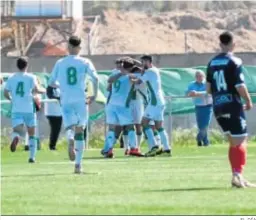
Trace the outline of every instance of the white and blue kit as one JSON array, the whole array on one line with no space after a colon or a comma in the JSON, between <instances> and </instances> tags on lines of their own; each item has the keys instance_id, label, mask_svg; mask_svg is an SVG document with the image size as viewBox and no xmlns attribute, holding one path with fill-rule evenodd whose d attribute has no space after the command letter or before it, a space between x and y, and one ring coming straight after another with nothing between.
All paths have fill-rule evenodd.
<instances>
[{"instance_id":1,"label":"white and blue kit","mask_svg":"<svg viewBox=\"0 0 256 220\"><path fill-rule=\"evenodd\" d=\"M13 75L9 77L5 85L5 89L10 92L12 99L11 103L12 105L12 117L11 115L12 121L12 127L14 128L18 126L19 125L25 125L28 127L35 127L37 122L36 118L35 103L34 105L33 95L33 91L35 87L37 82L36 80L36 76L33 75L28 73L20 72L18 72L13 74Z\"/></svg>"},{"instance_id":2,"label":"white and blue kit","mask_svg":"<svg viewBox=\"0 0 256 220\"><path fill-rule=\"evenodd\" d=\"M85 58L81 57L77 55L70 55L57 61L52 72L49 82L50 85L58 81L60 90L61 97L60 98L63 120L65 128L68 128L72 126L80 126L85 127L87 123L88 117L88 108L86 104L86 92L85 94L86 86L86 81L87 75L94 83L98 78L96 70L91 61Z\"/></svg>"}]
</instances>

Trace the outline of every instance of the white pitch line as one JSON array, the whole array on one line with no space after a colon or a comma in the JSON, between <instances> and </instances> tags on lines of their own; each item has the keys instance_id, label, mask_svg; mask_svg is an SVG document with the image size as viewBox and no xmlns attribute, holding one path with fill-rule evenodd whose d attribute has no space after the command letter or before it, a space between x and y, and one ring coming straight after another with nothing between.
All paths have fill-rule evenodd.
<instances>
[{"instance_id":1,"label":"white pitch line","mask_svg":"<svg viewBox=\"0 0 256 220\"><path fill-rule=\"evenodd\" d=\"M140 160L152 163L153 162L157 162L162 161L158 159L167 159L171 161L173 160L182 159L204 159L214 161L216 161L220 159L228 159L227 156L222 156L214 157L214 155L210 155L212 156L177 156L169 158L167 157L146 158L141 158L138 160L132 162L140 163ZM113 164L128 163L130 159L126 158L106 159L102 158L103 159L89 159L85 158L83 161L84 164L93 163L109 163ZM74 162L67 161L51 162L40 162L40 161L36 164L41 165L58 165L74 164ZM249 155L246 157L251 158L255 158L256 156L254 155ZM16 164L2 164L3 166L14 165L18 165Z\"/></svg>"}]
</instances>

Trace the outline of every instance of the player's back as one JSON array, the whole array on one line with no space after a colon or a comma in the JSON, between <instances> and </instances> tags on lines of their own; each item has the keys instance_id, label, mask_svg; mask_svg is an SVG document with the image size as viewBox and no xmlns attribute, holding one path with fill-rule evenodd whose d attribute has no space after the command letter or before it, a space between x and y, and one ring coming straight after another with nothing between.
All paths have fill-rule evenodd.
<instances>
[{"instance_id":1,"label":"player's back","mask_svg":"<svg viewBox=\"0 0 256 220\"><path fill-rule=\"evenodd\" d=\"M12 99L12 112L25 113L32 113L35 111L33 99L33 90L35 86L36 82L36 78L34 75L27 73L18 72L13 74L13 75L9 77L5 87L8 91L10 91Z\"/></svg>"},{"instance_id":2,"label":"player's back","mask_svg":"<svg viewBox=\"0 0 256 220\"><path fill-rule=\"evenodd\" d=\"M161 78L160 73L158 68L154 67L147 69L144 74L146 75L147 80L146 85L147 83L148 94L149 104L154 105L164 105L165 103L163 92L161 84Z\"/></svg>"},{"instance_id":3,"label":"player's back","mask_svg":"<svg viewBox=\"0 0 256 220\"><path fill-rule=\"evenodd\" d=\"M109 102L109 104L115 105L128 107L131 99L131 95L133 87L135 86L131 84L131 83L128 75L124 75L122 76L112 84L111 95Z\"/></svg>"},{"instance_id":4,"label":"player's back","mask_svg":"<svg viewBox=\"0 0 256 220\"><path fill-rule=\"evenodd\" d=\"M215 57L209 62L207 70L207 80L211 85L211 90L213 98L213 101L215 112L224 113L230 112L236 110L240 111L242 107L242 102L239 94L237 91L236 87L244 83L244 77L242 67L242 61L240 58L236 57L231 53L221 53Z\"/></svg>"},{"instance_id":5,"label":"player's back","mask_svg":"<svg viewBox=\"0 0 256 220\"><path fill-rule=\"evenodd\" d=\"M144 84L143 83L135 85L132 96L132 100L134 100L138 102L138 104L143 103L147 103L148 99L147 98L147 86ZM140 73L136 73L135 71L134 75L140 77L141 77L142 74Z\"/></svg>"},{"instance_id":6,"label":"player's back","mask_svg":"<svg viewBox=\"0 0 256 220\"><path fill-rule=\"evenodd\" d=\"M86 59L76 55L70 55L63 58L58 61L57 68L53 71L57 71L57 75L56 79L59 83L59 85L61 93L61 102L64 103L71 103L78 102L82 100L84 101L86 97L85 96L85 89L86 85L85 84L87 70L90 61Z\"/></svg>"}]
</instances>

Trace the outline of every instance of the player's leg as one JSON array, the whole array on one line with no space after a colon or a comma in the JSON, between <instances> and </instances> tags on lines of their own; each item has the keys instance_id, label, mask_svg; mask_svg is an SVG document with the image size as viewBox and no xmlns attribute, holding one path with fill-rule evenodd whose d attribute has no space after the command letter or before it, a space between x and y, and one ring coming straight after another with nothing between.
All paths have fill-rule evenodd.
<instances>
[{"instance_id":1,"label":"player's leg","mask_svg":"<svg viewBox=\"0 0 256 220\"><path fill-rule=\"evenodd\" d=\"M101 150L101 154L106 158L113 158L114 156L113 152L113 148L116 142L115 127L117 127L113 124L109 124L108 126L108 130L106 135L103 149Z\"/></svg>"},{"instance_id":2,"label":"player's leg","mask_svg":"<svg viewBox=\"0 0 256 220\"><path fill-rule=\"evenodd\" d=\"M161 139L161 142L163 146L163 148L160 152L160 153L167 154L169 156L171 156L171 147L169 142L169 138L164 128L164 110L165 110L164 106L157 106L155 109L156 113L155 120L155 126Z\"/></svg>"},{"instance_id":3,"label":"player's leg","mask_svg":"<svg viewBox=\"0 0 256 220\"><path fill-rule=\"evenodd\" d=\"M28 114L24 115L24 119L26 127L27 125L27 130L29 137L29 158L28 162L30 163L34 163L35 161L36 154L38 149L38 143L36 135L37 118L36 115L37 114L29 113Z\"/></svg>"},{"instance_id":4,"label":"player's leg","mask_svg":"<svg viewBox=\"0 0 256 220\"><path fill-rule=\"evenodd\" d=\"M154 120L154 116L155 112L154 111L154 107L149 105L149 106L146 107L143 118L142 119L142 125L144 133L146 136L148 144L149 150L145 155L146 156L155 156L158 150L159 150L159 146L157 145L157 141L156 141L152 127L150 125L150 121Z\"/></svg>"},{"instance_id":5,"label":"player's leg","mask_svg":"<svg viewBox=\"0 0 256 220\"><path fill-rule=\"evenodd\" d=\"M75 158L75 171L73 171L77 174L80 174L82 171L82 160L84 153L84 151L86 147L86 143L84 135L84 130L87 125L88 119L88 106L84 103L75 103L77 104L73 104L73 109L74 107L75 114L77 117L77 123L75 127L75 153L76 151Z\"/></svg>"},{"instance_id":6,"label":"player's leg","mask_svg":"<svg viewBox=\"0 0 256 220\"><path fill-rule=\"evenodd\" d=\"M108 158L112 158L114 156L113 153L113 146L115 145L116 141L116 134L115 130L117 123L118 125L118 120L116 114L116 110L115 106L111 105L108 105L106 109L106 122L108 125L108 130L106 135L103 150L102 148L101 153L104 157Z\"/></svg>"},{"instance_id":7,"label":"player's leg","mask_svg":"<svg viewBox=\"0 0 256 220\"><path fill-rule=\"evenodd\" d=\"M133 114L133 118L135 126L137 139L137 145L140 150L140 146L142 141L142 133L143 131L142 126L141 124L144 111L144 109L143 102L139 100L136 100L135 103L134 109L132 113Z\"/></svg>"},{"instance_id":8,"label":"player's leg","mask_svg":"<svg viewBox=\"0 0 256 220\"><path fill-rule=\"evenodd\" d=\"M144 156L138 151L137 140L136 135L133 123L134 123L133 120L131 108L122 107L118 107L118 119L119 123L123 126L125 126L126 132L128 136L128 141L130 149L129 151L129 155L136 156Z\"/></svg>"},{"instance_id":9,"label":"player's leg","mask_svg":"<svg viewBox=\"0 0 256 220\"><path fill-rule=\"evenodd\" d=\"M247 133L246 128L246 124L245 120L241 120L240 117L235 117L230 115L232 114L226 114L228 115L218 116L216 118L218 123L227 137L229 142L229 151L228 153L230 165L231 166L232 178L231 182L232 186L234 186L238 188L242 188L246 187L245 182L242 175L244 164L245 166L246 158L246 153L247 137L246 139Z\"/></svg>"},{"instance_id":10,"label":"player's leg","mask_svg":"<svg viewBox=\"0 0 256 220\"><path fill-rule=\"evenodd\" d=\"M200 127L202 118L201 112L201 108L200 107L196 107L195 110L196 119L198 131L197 136L196 138L198 147L200 147L204 144L202 143L203 141L203 136L201 128L200 130L201 126Z\"/></svg>"},{"instance_id":11,"label":"player's leg","mask_svg":"<svg viewBox=\"0 0 256 220\"><path fill-rule=\"evenodd\" d=\"M125 145L124 142L124 136L123 138L124 132L123 134L124 129L123 127L119 125L115 125L115 134L116 140L119 140L120 146L120 148L125 148L123 147L127 148L128 147L123 145Z\"/></svg>"},{"instance_id":12,"label":"player's leg","mask_svg":"<svg viewBox=\"0 0 256 220\"><path fill-rule=\"evenodd\" d=\"M130 148L129 145L128 128L127 130L126 126L121 127L123 128L123 130L122 137L125 151L125 155L128 155L129 153Z\"/></svg>"},{"instance_id":13,"label":"player's leg","mask_svg":"<svg viewBox=\"0 0 256 220\"><path fill-rule=\"evenodd\" d=\"M137 139L136 137L136 133L134 127L134 125L132 124L125 126L127 134L128 134L129 145L130 147L129 154L130 156L134 156L141 157L145 155L141 153L139 148L138 147Z\"/></svg>"},{"instance_id":14,"label":"player's leg","mask_svg":"<svg viewBox=\"0 0 256 220\"><path fill-rule=\"evenodd\" d=\"M74 125L76 125L78 120L73 109L71 105L62 105L61 107L62 111L62 115L63 123L65 128L67 141L68 145L68 151L69 159L72 161L76 160L75 159L75 139L74 141L75 135L75 129Z\"/></svg>"},{"instance_id":15,"label":"player's leg","mask_svg":"<svg viewBox=\"0 0 256 220\"><path fill-rule=\"evenodd\" d=\"M29 151L29 136L26 130L24 137L24 141L25 145L24 149L25 151Z\"/></svg>"},{"instance_id":16,"label":"player's leg","mask_svg":"<svg viewBox=\"0 0 256 220\"><path fill-rule=\"evenodd\" d=\"M243 170L246 163L247 145L247 128L245 116L244 112L242 112L238 115L231 114L230 122L229 124L233 126L231 127L230 128L230 139L229 137L231 149L229 153L231 161L232 161L232 170L233 174L232 181L232 185L238 187L256 187L256 185L254 184L249 183L248 181L244 179L243 174Z\"/></svg>"},{"instance_id":17,"label":"player's leg","mask_svg":"<svg viewBox=\"0 0 256 220\"><path fill-rule=\"evenodd\" d=\"M76 160L75 159L75 138L74 140L75 136L75 127L73 126L68 126L65 130L67 142L68 144L68 151L69 159L72 161Z\"/></svg>"},{"instance_id":18,"label":"player's leg","mask_svg":"<svg viewBox=\"0 0 256 220\"><path fill-rule=\"evenodd\" d=\"M155 139L156 139L157 145L158 146L160 147L162 145L160 136L158 132L158 131L155 126L155 123L152 119L149 123L149 124L152 129L153 130Z\"/></svg>"},{"instance_id":19,"label":"player's leg","mask_svg":"<svg viewBox=\"0 0 256 220\"><path fill-rule=\"evenodd\" d=\"M54 116L47 116L47 118L49 122L50 126L50 130L49 145L49 149L52 150L56 150L56 146L59 135L61 129L62 121L62 117Z\"/></svg>"},{"instance_id":20,"label":"player's leg","mask_svg":"<svg viewBox=\"0 0 256 220\"><path fill-rule=\"evenodd\" d=\"M142 130L143 132L142 125L140 124L135 124L136 133L137 139L137 145L139 149L140 149L140 148L142 141Z\"/></svg>"},{"instance_id":21,"label":"player's leg","mask_svg":"<svg viewBox=\"0 0 256 220\"><path fill-rule=\"evenodd\" d=\"M23 133L24 133L24 121L23 114L21 113L13 113L11 117L12 121L12 126L13 130L11 136L11 141L10 150L13 152L15 152L20 139L21 138Z\"/></svg>"},{"instance_id":22,"label":"player's leg","mask_svg":"<svg viewBox=\"0 0 256 220\"><path fill-rule=\"evenodd\" d=\"M207 135L212 113L212 107L210 106L204 106L202 107L197 107L196 110L196 114L197 124L199 132L197 138L198 146L203 146L201 145L208 146L209 144L208 135Z\"/></svg>"}]
</instances>

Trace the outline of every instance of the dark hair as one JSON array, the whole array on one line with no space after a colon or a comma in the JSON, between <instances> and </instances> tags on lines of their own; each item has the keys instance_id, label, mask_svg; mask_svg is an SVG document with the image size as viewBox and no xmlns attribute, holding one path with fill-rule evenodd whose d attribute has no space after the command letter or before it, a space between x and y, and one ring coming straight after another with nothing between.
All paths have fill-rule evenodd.
<instances>
[{"instance_id":1,"label":"dark hair","mask_svg":"<svg viewBox=\"0 0 256 220\"><path fill-rule=\"evenodd\" d=\"M132 73L141 72L142 72L142 68L138 67L139 66L134 66L131 71Z\"/></svg>"},{"instance_id":2,"label":"dark hair","mask_svg":"<svg viewBox=\"0 0 256 220\"><path fill-rule=\"evenodd\" d=\"M143 57L142 55L140 59L143 60L151 62L153 61L153 57L150 55L143 55Z\"/></svg>"},{"instance_id":3,"label":"dark hair","mask_svg":"<svg viewBox=\"0 0 256 220\"><path fill-rule=\"evenodd\" d=\"M17 67L20 71L21 70L25 69L28 65L28 58L26 57L19 57L17 60Z\"/></svg>"},{"instance_id":4,"label":"dark hair","mask_svg":"<svg viewBox=\"0 0 256 220\"><path fill-rule=\"evenodd\" d=\"M78 47L81 43L81 39L79 37L75 36L71 36L69 39L69 44L74 47Z\"/></svg>"},{"instance_id":5,"label":"dark hair","mask_svg":"<svg viewBox=\"0 0 256 220\"><path fill-rule=\"evenodd\" d=\"M219 38L220 42L224 45L228 45L233 42L233 35L229 32L225 32L223 33L219 36Z\"/></svg>"},{"instance_id":6,"label":"dark hair","mask_svg":"<svg viewBox=\"0 0 256 220\"><path fill-rule=\"evenodd\" d=\"M119 59L116 59L115 64L121 64L122 63L121 58L117 58Z\"/></svg>"},{"instance_id":7,"label":"dark hair","mask_svg":"<svg viewBox=\"0 0 256 220\"><path fill-rule=\"evenodd\" d=\"M124 59L122 61L122 65L124 69L128 69L133 67L135 65L133 59L129 58Z\"/></svg>"}]
</instances>

